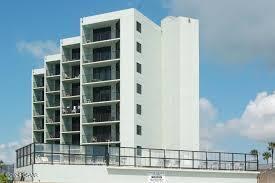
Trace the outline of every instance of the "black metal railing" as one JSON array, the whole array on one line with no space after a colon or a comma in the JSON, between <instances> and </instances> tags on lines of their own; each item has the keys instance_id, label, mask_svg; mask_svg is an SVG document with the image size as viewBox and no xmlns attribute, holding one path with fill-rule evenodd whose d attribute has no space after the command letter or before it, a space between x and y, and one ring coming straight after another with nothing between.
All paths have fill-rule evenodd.
<instances>
[{"instance_id":1,"label":"black metal railing","mask_svg":"<svg viewBox=\"0 0 275 183\"><path fill-rule=\"evenodd\" d=\"M62 92L64 97L76 96L80 95L80 88L77 90L72 91L74 90L63 90Z\"/></svg>"},{"instance_id":2,"label":"black metal railing","mask_svg":"<svg viewBox=\"0 0 275 183\"><path fill-rule=\"evenodd\" d=\"M39 81L34 81L33 83L33 87L36 88L40 87L44 87L44 79L40 79Z\"/></svg>"},{"instance_id":3,"label":"black metal railing","mask_svg":"<svg viewBox=\"0 0 275 183\"><path fill-rule=\"evenodd\" d=\"M108 51L93 53L88 53L83 55L83 62L86 63L93 62L97 62L109 60L118 59L120 58L120 51L118 50L116 51Z\"/></svg>"},{"instance_id":4,"label":"black metal railing","mask_svg":"<svg viewBox=\"0 0 275 183\"><path fill-rule=\"evenodd\" d=\"M63 79L79 79L80 77L80 72L77 74L71 74L63 73Z\"/></svg>"},{"instance_id":5,"label":"black metal railing","mask_svg":"<svg viewBox=\"0 0 275 183\"><path fill-rule=\"evenodd\" d=\"M111 76L111 72L110 74L103 74L99 75L87 74L83 75L83 83L90 83L103 81L114 80L119 79L119 74L115 74L117 75L114 77Z\"/></svg>"},{"instance_id":6,"label":"black metal railing","mask_svg":"<svg viewBox=\"0 0 275 183\"><path fill-rule=\"evenodd\" d=\"M80 53L74 53L71 55L62 55L62 61L65 62L72 61L76 61L80 60Z\"/></svg>"},{"instance_id":7,"label":"black metal railing","mask_svg":"<svg viewBox=\"0 0 275 183\"><path fill-rule=\"evenodd\" d=\"M104 113L94 113L94 115L83 115L83 123L91 123L104 122L115 121L119 121L119 117L115 117L110 114L112 113L107 113L108 112Z\"/></svg>"},{"instance_id":8,"label":"black metal railing","mask_svg":"<svg viewBox=\"0 0 275 183\"><path fill-rule=\"evenodd\" d=\"M93 135L83 135L83 143L96 143L100 142L98 143L103 142L114 142L119 141L119 136L118 134L114 137L111 136L111 133L105 133L107 134Z\"/></svg>"},{"instance_id":9,"label":"black metal railing","mask_svg":"<svg viewBox=\"0 0 275 183\"><path fill-rule=\"evenodd\" d=\"M110 92L108 93L100 94L96 95L96 94L92 96L93 95L83 95L83 103L101 102L107 101L118 100L120 99L120 92Z\"/></svg>"},{"instance_id":10,"label":"black metal railing","mask_svg":"<svg viewBox=\"0 0 275 183\"><path fill-rule=\"evenodd\" d=\"M73 114L78 113L76 114L80 113L80 106L74 106L70 107L67 107L62 109L62 113L65 114Z\"/></svg>"},{"instance_id":11,"label":"black metal railing","mask_svg":"<svg viewBox=\"0 0 275 183\"><path fill-rule=\"evenodd\" d=\"M94 34L90 32L88 32L84 33L83 38L83 42L84 44L87 43L102 41L110 40L111 39L115 39L120 37L120 35L115 33L113 35L111 31L105 31L107 32L98 33Z\"/></svg>"},{"instance_id":12,"label":"black metal railing","mask_svg":"<svg viewBox=\"0 0 275 183\"><path fill-rule=\"evenodd\" d=\"M241 153L213 152L201 151L172 150L164 149L120 147L107 147L100 153L95 154L92 149L97 146L89 145L71 145L49 144L42 144L34 143L16 150L16 164L17 168L27 166L33 164L63 164L96 165L119 166L146 167L166 168L185 169L196 169L217 170L240 171L259 171L258 157L257 155Z\"/></svg>"}]
</instances>

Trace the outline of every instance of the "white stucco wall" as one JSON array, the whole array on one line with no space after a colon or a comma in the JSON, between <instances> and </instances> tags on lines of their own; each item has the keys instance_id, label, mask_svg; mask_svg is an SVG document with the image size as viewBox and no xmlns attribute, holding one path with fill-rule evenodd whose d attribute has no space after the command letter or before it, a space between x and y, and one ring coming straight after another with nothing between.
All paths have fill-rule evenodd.
<instances>
[{"instance_id":1,"label":"white stucco wall","mask_svg":"<svg viewBox=\"0 0 275 183\"><path fill-rule=\"evenodd\" d=\"M199 148L199 37L198 22L197 20L180 17L168 17L163 19L161 23L162 32L161 43L162 47L161 51L162 57L162 131L163 148L198 150Z\"/></svg>"},{"instance_id":2,"label":"white stucco wall","mask_svg":"<svg viewBox=\"0 0 275 183\"><path fill-rule=\"evenodd\" d=\"M167 183L257 183L257 178L258 172L248 172L220 171L192 170L186 170L164 169L133 168L117 167L96 166L74 165L34 165L33 172L38 175L34 179L35 182L62 183L83 183L87 182L118 183L125 183L129 182L134 183L147 183L151 175L162 175ZM31 173L32 169L30 166L24 168L18 169L15 171L22 171ZM27 180L31 180L30 178Z\"/></svg>"},{"instance_id":3,"label":"white stucco wall","mask_svg":"<svg viewBox=\"0 0 275 183\"><path fill-rule=\"evenodd\" d=\"M134 133L135 137L135 146L149 147L152 148L161 148L162 144L161 137L161 74L161 31L160 27L139 12L135 10L135 18L134 22L135 26L135 48L134 46L135 56L134 60L135 68L134 72L135 76L134 84L135 86L135 101L134 105L139 104L142 106L142 114L140 115L135 112L135 129ZM136 90L136 85L137 83L141 84L142 88L142 93L138 94ZM142 47L142 52L140 53L136 51L136 42L140 43ZM142 70L141 74L136 71L136 64L137 62L141 64ZM136 24L137 20L141 25L142 32L140 34L136 29ZM138 124L142 127L142 135L137 135L136 130Z\"/></svg>"}]
</instances>

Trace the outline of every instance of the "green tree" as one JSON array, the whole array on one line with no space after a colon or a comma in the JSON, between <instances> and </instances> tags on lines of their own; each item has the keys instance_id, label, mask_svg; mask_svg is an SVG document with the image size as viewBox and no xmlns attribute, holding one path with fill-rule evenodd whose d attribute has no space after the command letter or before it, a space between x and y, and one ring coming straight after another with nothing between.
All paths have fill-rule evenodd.
<instances>
[{"instance_id":1,"label":"green tree","mask_svg":"<svg viewBox=\"0 0 275 183\"><path fill-rule=\"evenodd\" d=\"M269 143L268 144L268 150L271 151L272 167L273 169L274 159L274 152L275 146L275 142L271 142Z\"/></svg>"},{"instance_id":2,"label":"green tree","mask_svg":"<svg viewBox=\"0 0 275 183\"><path fill-rule=\"evenodd\" d=\"M271 153L267 151L268 152L264 152L263 155L262 153L263 159L267 161L267 165L270 157L271 157Z\"/></svg>"},{"instance_id":3,"label":"green tree","mask_svg":"<svg viewBox=\"0 0 275 183\"><path fill-rule=\"evenodd\" d=\"M250 154L255 155L255 156L259 154L258 150L256 149L252 149L250 152Z\"/></svg>"},{"instance_id":4,"label":"green tree","mask_svg":"<svg viewBox=\"0 0 275 183\"><path fill-rule=\"evenodd\" d=\"M1 173L5 164L4 163L1 159L0 161L0 173Z\"/></svg>"},{"instance_id":5,"label":"green tree","mask_svg":"<svg viewBox=\"0 0 275 183\"><path fill-rule=\"evenodd\" d=\"M0 174L0 183L8 183L8 177L6 175L2 174Z\"/></svg>"}]
</instances>

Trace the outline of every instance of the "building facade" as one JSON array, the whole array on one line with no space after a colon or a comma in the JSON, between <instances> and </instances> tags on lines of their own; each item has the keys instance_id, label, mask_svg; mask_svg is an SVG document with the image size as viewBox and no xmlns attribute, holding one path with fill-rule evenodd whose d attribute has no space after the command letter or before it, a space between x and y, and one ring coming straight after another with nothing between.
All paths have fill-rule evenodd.
<instances>
[{"instance_id":1,"label":"building facade","mask_svg":"<svg viewBox=\"0 0 275 183\"><path fill-rule=\"evenodd\" d=\"M69 144L76 145L97 145L98 149L111 146L186 149L199 150L199 43L198 20L181 17L167 17L158 25L133 8L120 11L80 18L80 36L60 40L60 54L46 56L44 69L33 69L33 141L39 143Z\"/></svg>"}]
</instances>

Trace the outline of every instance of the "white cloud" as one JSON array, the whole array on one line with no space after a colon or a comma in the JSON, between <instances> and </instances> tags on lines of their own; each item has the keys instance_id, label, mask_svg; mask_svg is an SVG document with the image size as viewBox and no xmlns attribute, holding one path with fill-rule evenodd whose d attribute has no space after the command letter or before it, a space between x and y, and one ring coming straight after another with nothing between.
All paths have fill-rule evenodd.
<instances>
[{"instance_id":1,"label":"white cloud","mask_svg":"<svg viewBox=\"0 0 275 183\"><path fill-rule=\"evenodd\" d=\"M15 161L15 150L21 147L30 143L31 143L32 140L31 139L32 133L31 135L32 129L32 124L31 120L26 120L20 132L20 134L19 141L12 141L4 144L0 144L0 160L2 160L6 163L14 163Z\"/></svg>"},{"instance_id":2,"label":"white cloud","mask_svg":"<svg viewBox=\"0 0 275 183\"><path fill-rule=\"evenodd\" d=\"M221 142L226 139L226 137L232 136L232 135L246 138L248 139L266 143L270 141L275 141L275 93L268 94L267 92L258 93L255 99L250 101L245 108L241 116L224 122L219 122L218 119L217 113L213 116L213 110L217 111L213 105L210 101L204 98L200 100L200 107L201 137L201 148L209 150L214 148L217 143Z\"/></svg>"},{"instance_id":3,"label":"white cloud","mask_svg":"<svg viewBox=\"0 0 275 183\"><path fill-rule=\"evenodd\" d=\"M32 42L22 41L18 42L16 45L18 51L24 53L28 53L32 55L37 58L41 59L45 57L44 56L51 54L55 54L59 52L59 48L56 42L55 42L51 40L47 40L45 41L30 41Z\"/></svg>"},{"instance_id":4,"label":"white cloud","mask_svg":"<svg viewBox=\"0 0 275 183\"><path fill-rule=\"evenodd\" d=\"M169 9L169 14L185 16L197 18L200 20L200 26L201 44L203 52L220 61L235 62L241 62L258 59L265 59L274 65L275 55L273 54L275 45L275 23L272 18L275 17L275 13L274 9L275 5L275 1L271 0L232 0L228 1L214 0L163 0L163 6Z\"/></svg>"}]
</instances>

